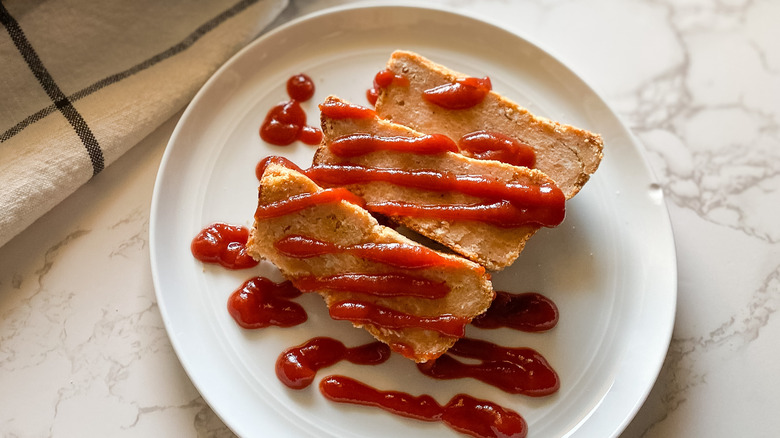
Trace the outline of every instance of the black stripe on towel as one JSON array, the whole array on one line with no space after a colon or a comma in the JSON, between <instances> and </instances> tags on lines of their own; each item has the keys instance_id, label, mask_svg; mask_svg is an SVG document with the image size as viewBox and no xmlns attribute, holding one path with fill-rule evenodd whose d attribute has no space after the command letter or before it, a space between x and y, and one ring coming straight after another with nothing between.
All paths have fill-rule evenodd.
<instances>
[{"instance_id":1,"label":"black stripe on towel","mask_svg":"<svg viewBox=\"0 0 780 438\"><path fill-rule=\"evenodd\" d=\"M93 169L93 176L104 169L104 160L103 153L98 142L86 122L67 97L61 90L45 67L17 22L9 13L4 5L0 2L0 21L8 32L13 42L46 93L54 103L54 107L60 111L73 128L81 140L89 155Z\"/></svg>"},{"instance_id":2,"label":"black stripe on towel","mask_svg":"<svg viewBox=\"0 0 780 438\"><path fill-rule=\"evenodd\" d=\"M209 32L230 18L238 14L259 0L241 0L232 6L211 19L200 26L178 43L128 69L106 77L72 94L67 98L73 103L109 85L113 84L147 69L187 49ZM0 134L0 142L7 141L27 127L56 111L55 105L50 105L27 117L6 131Z\"/></svg>"}]
</instances>

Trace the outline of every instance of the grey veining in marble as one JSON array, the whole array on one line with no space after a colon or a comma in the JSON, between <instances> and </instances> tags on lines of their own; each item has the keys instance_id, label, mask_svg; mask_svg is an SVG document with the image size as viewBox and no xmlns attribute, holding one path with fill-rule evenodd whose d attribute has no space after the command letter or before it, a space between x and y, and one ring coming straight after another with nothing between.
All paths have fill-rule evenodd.
<instances>
[{"instance_id":1,"label":"grey veining in marble","mask_svg":"<svg viewBox=\"0 0 780 438\"><path fill-rule=\"evenodd\" d=\"M646 155L665 195L675 233L678 256L678 309L673 338L657 383L622 437L715 436L775 436L780 428L780 348L780 177L780 2L773 0L574 0L499 1L437 0L430 3L476 14L525 35L553 53L587 81L605 98L646 147ZM201 398L177 360L162 323L152 287L148 250L149 203L160 158L176 117L0 250L0 436L184 436L225 437L233 435ZM345 0L294 1L276 24Z\"/></svg>"}]
</instances>

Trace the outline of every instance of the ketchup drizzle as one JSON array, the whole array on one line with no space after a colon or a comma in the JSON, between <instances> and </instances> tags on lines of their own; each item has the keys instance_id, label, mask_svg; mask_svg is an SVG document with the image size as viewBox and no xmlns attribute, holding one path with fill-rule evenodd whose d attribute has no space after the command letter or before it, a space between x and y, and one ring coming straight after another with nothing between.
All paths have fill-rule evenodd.
<instances>
[{"instance_id":1,"label":"ketchup drizzle","mask_svg":"<svg viewBox=\"0 0 780 438\"><path fill-rule=\"evenodd\" d=\"M376 168L345 164L319 164L305 170L305 174L320 183L328 185L343 184L343 185L381 181L396 185L441 192L457 192L477 197L507 200L519 206L550 206L550 208L565 208L565 195L553 184L544 184L540 185L517 183L506 183L490 177L466 175L457 175L450 172L420 169L421 170L408 170L389 168Z\"/></svg>"},{"instance_id":2,"label":"ketchup drizzle","mask_svg":"<svg viewBox=\"0 0 780 438\"><path fill-rule=\"evenodd\" d=\"M344 376L334 375L323 379L319 385L321 393L331 401L377 407L397 415L429 422L440 421L452 429L477 438L521 438L527 436L527 424L520 414L488 401L477 399L465 394L459 394L452 398L445 406L441 406L429 395L414 396L407 393L395 391L381 391L358 381Z\"/></svg>"},{"instance_id":3,"label":"ketchup drizzle","mask_svg":"<svg viewBox=\"0 0 780 438\"><path fill-rule=\"evenodd\" d=\"M450 379L471 377L510 393L538 397L549 395L557 391L560 386L558 375L540 353L530 348L507 348L485 341L467 338L461 338L443 355L435 360L417 364L418 369L424 374L437 379ZM479 360L480 364L466 364L454 359L453 355Z\"/></svg>"},{"instance_id":4,"label":"ketchup drizzle","mask_svg":"<svg viewBox=\"0 0 780 438\"><path fill-rule=\"evenodd\" d=\"M286 87L290 100L277 104L269 110L260 128L260 137L267 142L279 146L286 146L298 140L310 145L318 145L322 139L322 132L317 128L306 126L307 117L299 103L311 98L314 93L314 83L306 74L293 75L287 82Z\"/></svg>"},{"instance_id":5,"label":"ketchup drizzle","mask_svg":"<svg viewBox=\"0 0 780 438\"><path fill-rule=\"evenodd\" d=\"M270 326L289 327L304 323L307 319L307 315L302 306L290 300L302 294L288 281L280 283L275 283L264 277L254 277L246 282L229 297L227 307L230 314L239 326L248 329L264 328Z\"/></svg>"},{"instance_id":6,"label":"ketchup drizzle","mask_svg":"<svg viewBox=\"0 0 780 438\"><path fill-rule=\"evenodd\" d=\"M425 135L417 137L401 136L380 136L364 133L356 133L340 137L332 141L329 145L329 149L334 155L345 158L359 156L382 150L407 152L425 155L432 155L447 152L458 152L458 146L448 137L441 134Z\"/></svg>"},{"instance_id":7,"label":"ketchup drizzle","mask_svg":"<svg viewBox=\"0 0 780 438\"><path fill-rule=\"evenodd\" d=\"M537 225L549 227L557 226L563 221L564 212L560 210L521 208L515 206L507 201L472 204L418 204L399 201L368 202L364 206L372 212L390 216L407 216L423 218L431 218L449 221L474 221L487 223L504 228L513 228L525 225Z\"/></svg>"},{"instance_id":8,"label":"ketchup drizzle","mask_svg":"<svg viewBox=\"0 0 780 438\"><path fill-rule=\"evenodd\" d=\"M390 329L419 328L438 332L445 336L462 337L465 333L465 325L469 322L467 318L447 314L427 317L408 314L385 307L359 301L340 301L329 306L330 317L337 320L348 320L354 322L372 324L376 326Z\"/></svg>"},{"instance_id":9,"label":"ketchup drizzle","mask_svg":"<svg viewBox=\"0 0 780 438\"><path fill-rule=\"evenodd\" d=\"M513 138L499 133L487 131L475 131L477 132L467 133L459 139L458 144L461 153L466 156L477 159L500 161L512 165L523 167L533 168L535 164L535 152L532 147Z\"/></svg>"},{"instance_id":10,"label":"ketchup drizzle","mask_svg":"<svg viewBox=\"0 0 780 438\"><path fill-rule=\"evenodd\" d=\"M352 363L364 365L375 365L385 362L390 356L390 348L382 342L375 342L355 347L349 348L339 341L328 337L315 337L298 346L289 348L280 354L275 366L276 375L282 383L293 389L302 389L309 386L313 381L318 370L331 366L340 361L346 360Z\"/></svg>"},{"instance_id":11,"label":"ketchup drizzle","mask_svg":"<svg viewBox=\"0 0 780 438\"><path fill-rule=\"evenodd\" d=\"M228 269L236 270L250 268L255 266L259 263L246 253L245 245L249 235L249 231L246 227L231 225L223 223L214 223L203 229L191 242L191 252L196 259L205 263L216 263Z\"/></svg>"},{"instance_id":12,"label":"ketchup drizzle","mask_svg":"<svg viewBox=\"0 0 780 438\"><path fill-rule=\"evenodd\" d=\"M286 199L258 206L255 213L255 219L267 219L282 216L300 211L306 208L322 204L333 203L344 201L359 205L363 205L362 199L343 188L333 188L311 193L303 193L291 196Z\"/></svg>"},{"instance_id":13,"label":"ketchup drizzle","mask_svg":"<svg viewBox=\"0 0 780 438\"><path fill-rule=\"evenodd\" d=\"M459 394L449 401L445 407L442 417L442 422L451 428L462 433L478 438L523 438L527 436L527 424L522 416L516 412L489 401L478 399L466 394Z\"/></svg>"},{"instance_id":14,"label":"ketchup drizzle","mask_svg":"<svg viewBox=\"0 0 780 438\"><path fill-rule=\"evenodd\" d=\"M319 105L320 111L323 116L333 119L367 119L377 117L376 111L370 108L332 99L328 99L323 103Z\"/></svg>"},{"instance_id":15,"label":"ketchup drizzle","mask_svg":"<svg viewBox=\"0 0 780 438\"><path fill-rule=\"evenodd\" d=\"M395 267L406 269L422 269L432 267L460 267L464 264L457 259L446 257L424 246L401 243L365 243L345 246L323 241L300 235L288 235L274 242L275 249L287 257L304 259L329 254L336 254L343 253Z\"/></svg>"},{"instance_id":16,"label":"ketchup drizzle","mask_svg":"<svg viewBox=\"0 0 780 438\"><path fill-rule=\"evenodd\" d=\"M554 302L540 294L532 292L517 294L501 291L496 291L496 297L487 311L472 320L472 325L480 328L489 329L505 327L527 332L539 332L552 329L557 324L559 317L559 311Z\"/></svg>"},{"instance_id":17,"label":"ketchup drizzle","mask_svg":"<svg viewBox=\"0 0 780 438\"><path fill-rule=\"evenodd\" d=\"M467 77L469 78L458 79L451 83L442 85L423 91L423 97L426 101L446 109L457 110L472 108L482 102L492 88L491 80L487 77L481 78Z\"/></svg>"},{"instance_id":18,"label":"ketchup drizzle","mask_svg":"<svg viewBox=\"0 0 780 438\"><path fill-rule=\"evenodd\" d=\"M394 297L403 296L430 299L442 298L448 294L450 290L449 286L444 282L437 282L424 278L401 273L381 274L364 274L349 273L324 277L305 276L294 278L293 282L299 290L306 292L325 290L342 291L385 297Z\"/></svg>"},{"instance_id":19,"label":"ketchup drizzle","mask_svg":"<svg viewBox=\"0 0 780 438\"><path fill-rule=\"evenodd\" d=\"M524 225L534 225L552 227L559 225L565 217L565 194L553 183L534 184L504 183L493 178L476 175L455 175L451 173L427 170L384 169L342 163L334 164L316 165L304 172L320 184L338 185L378 181L425 190L442 191L455 191L500 202L485 202L469 204L446 204L424 205L396 200L373 202L364 205L372 212L393 216L406 216L454 220L480 221L504 228L512 228ZM358 133L337 138L328 144L329 150L335 155L346 159L378 151L396 151L420 154L433 154L459 151L458 146L445 135L428 135L420 137L386 137L363 133Z\"/></svg>"}]
</instances>

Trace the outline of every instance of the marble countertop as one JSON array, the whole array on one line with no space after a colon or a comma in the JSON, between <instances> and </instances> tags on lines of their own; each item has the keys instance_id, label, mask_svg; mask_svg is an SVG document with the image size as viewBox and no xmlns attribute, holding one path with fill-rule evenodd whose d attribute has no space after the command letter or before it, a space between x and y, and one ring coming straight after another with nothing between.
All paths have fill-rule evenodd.
<instances>
[{"instance_id":1,"label":"marble countertop","mask_svg":"<svg viewBox=\"0 0 780 438\"><path fill-rule=\"evenodd\" d=\"M674 333L663 368L644 406L621 436L628 437L725 436L775 436L780 428L780 347L780 321L776 312L780 303L780 43L780 2L769 0L568 0L490 1L442 0L429 2L480 16L530 38L559 58L599 92L645 146L648 159L664 191L673 226L678 254L678 300ZM233 436L200 396L182 368L172 348L158 310L150 271L148 231L151 196L160 159L178 117L172 119L0 250L0 436ZM294 1L277 23L344 1Z\"/></svg>"}]
</instances>

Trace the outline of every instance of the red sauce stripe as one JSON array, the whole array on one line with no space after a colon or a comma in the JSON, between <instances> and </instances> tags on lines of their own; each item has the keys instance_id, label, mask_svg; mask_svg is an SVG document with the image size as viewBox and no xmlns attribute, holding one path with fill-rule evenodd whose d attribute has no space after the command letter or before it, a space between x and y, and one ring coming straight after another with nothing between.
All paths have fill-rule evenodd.
<instances>
[{"instance_id":1,"label":"red sauce stripe","mask_svg":"<svg viewBox=\"0 0 780 438\"><path fill-rule=\"evenodd\" d=\"M537 225L551 227L559 225L564 220L565 212L559 209L537 208L519 208L507 201L482 204L418 204L396 201L366 203L365 208L373 212L390 216L409 216L423 218L431 218L449 221L474 221L487 223L503 228L512 228L527 225Z\"/></svg>"},{"instance_id":2,"label":"red sauce stripe","mask_svg":"<svg viewBox=\"0 0 780 438\"><path fill-rule=\"evenodd\" d=\"M474 378L509 393L537 397L546 396L558 391L560 384L558 375L541 354L530 348L508 348L485 341L467 338L462 338L445 354L433 361L417 364L418 368L423 374L439 379ZM452 355L478 360L479 363L464 363L454 359Z\"/></svg>"},{"instance_id":3,"label":"red sauce stripe","mask_svg":"<svg viewBox=\"0 0 780 438\"><path fill-rule=\"evenodd\" d=\"M275 367L276 374L280 381L292 389L301 389L309 386L313 381L318 370L331 366L340 361L346 360L352 363L363 365L375 365L385 362L391 355L390 349L387 345L380 342L375 342L354 347L348 348L338 340L327 337L315 337L302 344L288 349L281 353L277 360Z\"/></svg>"},{"instance_id":4,"label":"red sauce stripe","mask_svg":"<svg viewBox=\"0 0 780 438\"><path fill-rule=\"evenodd\" d=\"M365 107L336 100L330 99L319 105L319 108L322 115L332 119L367 119L376 117L376 111L372 109Z\"/></svg>"},{"instance_id":5,"label":"red sauce stripe","mask_svg":"<svg viewBox=\"0 0 780 438\"><path fill-rule=\"evenodd\" d=\"M523 438L527 436L528 427L523 417L516 412L505 408L490 401L478 399L466 394L457 394L444 406L439 405L433 397L425 394L417 396L397 391L381 391L349 377L334 375L324 378L320 383L320 390L324 397L334 402L347 403L380 408L396 415L423 421L440 421L452 429L476 438Z\"/></svg>"},{"instance_id":6,"label":"red sauce stripe","mask_svg":"<svg viewBox=\"0 0 780 438\"><path fill-rule=\"evenodd\" d=\"M517 166L533 168L535 164L535 152L532 147L511 137L495 132L481 130L465 134L459 139L458 144L461 153L466 156L478 159L489 160L494 160Z\"/></svg>"},{"instance_id":7,"label":"red sauce stripe","mask_svg":"<svg viewBox=\"0 0 780 438\"><path fill-rule=\"evenodd\" d=\"M553 301L540 294L532 292L518 294L501 291L496 291L496 296L488 310L474 319L470 324L480 328L490 329L505 327L528 332L539 332L549 330L556 326L559 319L559 310Z\"/></svg>"},{"instance_id":8,"label":"red sauce stripe","mask_svg":"<svg viewBox=\"0 0 780 438\"><path fill-rule=\"evenodd\" d=\"M442 267L461 268L469 266L458 258L447 257L423 246L403 243L365 243L343 246L301 235L288 235L274 242L275 249L285 256L295 258L307 258L330 254L344 253L390 266L406 269L423 269L433 267Z\"/></svg>"},{"instance_id":9,"label":"red sauce stripe","mask_svg":"<svg viewBox=\"0 0 780 438\"><path fill-rule=\"evenodd\" d=\"M330 142L329 149L334 155L341 157L352 157L359 156L382 150L392 151L407 152L418 154L430 155L448 152L458 152L458 145L448 137L440 134L426 135L417 137L399 136L381 136L365 133L357 133L340 137Z\"/></svg>"},{"instance_id":10,"label":"red sauce stripe","mask_svg":"<svg viewBox=\"0 0 780 438\"><path fill-rule=\"evenodd\" d=\"M435 331L445 336L460 337L465 336L465 325L469 322L468 318L454 316L449 314L429 317L412 315L385 307L358 301L342 301L332 304L329 308L330 315L333 319L350 321L370 324L389 329L418 328Z\"/></svg>"},{"instance_id":11,"label":"red sauce stripe","mask_svg":"<svg viewBox=\"0 0 780 438\"><path fill-rule=\"evenodd\" d=\"M325 277L306 276L298 277L292 280L298 289L305 292L315 292L325 290L351 292L376 296L389 297L410 296L431 299L437 299L446 296L450 290L449 286L444 282L439 282L416 276L401 273L379 274L367 274L347 273Z\"/></svg>"},{"instance_id":12,"label":"red sauce stripe","mask_svg":"<svg viewBox=\"0 0 780 438\"><path fill-rule=\"evenodd\" d=\"M287 199L278 201L263 205L259 205L256 210L254 218L260 220L278 217L297 212L306 208L322 204L344 201L361 206L365 204L361 198L342 188L333 188L311 193L304 193L291 196Z\"/></svg>"},{"instance_id":13,"label":"red sauce stripe","mask_svg":"<svg viewBox=\"0 0 780 438\"><path fill-rule=\"evenodd\" d=\"M545 184L541 185L503 182L494 178L469 175L458 175L448 172L429 170L408 170L389 168L376 168L347 164L323 164L313 166L305 171L306 175L319 183L326 184L352 184L374 182L386 182L396 185L426 190L446 192L457 192L481 198L507 200L518 206L526 207L533 206L548 206L552 208L565 209L565 196L559 188L553 184Z\"/></svg>"},{"instance_id":14,"label":"red sauce stripe","mask_svg":"<svg viewBox=\"0 0 780 438\"><path fill-rule=\"evenodd\" d=\"M413 396L406 393L394 391L380 391L363 383L345 376L326 376L320 383L320 389L322 394L331 401L355 404L380 408L396 415L423 421L437 421L441 419L442 408L430 395Z\"/></svg>"},{"instance_id":15,"label":"red sauce stripe","mask_svg":"<svg viewBox=\"0 0 780 438\"><path fill-rule=\"evenodd\" d=\"M492 88L491 80L487 77L483 78L467 77L468 78L458 79L451 83L441 85L424 91L422 96L426 101L446 109L457 110L472 108L482 102Z\"/></svg>"}]
</instances>

